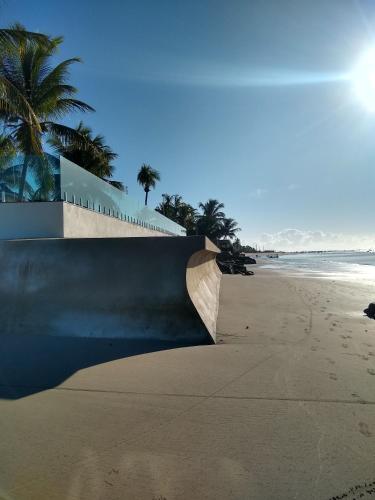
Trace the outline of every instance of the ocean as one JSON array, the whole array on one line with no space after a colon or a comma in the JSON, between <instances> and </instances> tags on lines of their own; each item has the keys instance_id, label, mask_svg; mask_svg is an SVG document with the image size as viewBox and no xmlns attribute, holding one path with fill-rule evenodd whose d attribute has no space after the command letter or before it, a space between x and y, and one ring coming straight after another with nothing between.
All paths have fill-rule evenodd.
<instances>
[{"instance_id":1,"label":"ocean","mask_svg":"<svg viewBox=\"0 0 375 500\"><path fill-rule=\"evenodd\" d=\"M361 281L375 286L375 252L364 252L343 251L339 252L310 253L281 255L278 259L269 259L269 262L261 265L262 268L267 268L286 272L290 275L317 278L334 279L348 281Z\"/></svg>"}]
</instances>

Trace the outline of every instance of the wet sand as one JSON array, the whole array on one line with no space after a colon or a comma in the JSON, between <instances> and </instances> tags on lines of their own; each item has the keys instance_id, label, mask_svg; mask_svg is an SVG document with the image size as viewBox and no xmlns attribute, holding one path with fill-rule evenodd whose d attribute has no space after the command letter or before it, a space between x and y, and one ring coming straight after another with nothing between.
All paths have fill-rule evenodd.
<instances>
[{"instance_id":1,"label":"wet sand","mask_svg":"<svg viewBox=\"0 0 375 500\"><path fill-rule=\"evenodd\" d=\"M375 322L363 316L362 311L375 296L375 287L327 280L289 277L272 271L257 268L255 277L223 276L220 304L217 345L182 348L134 355L81 369L52 389L30 388L27 397L0 400L0 498L23 499L167 499L328 499L345 494L350 498L374 498L375 473Z\"/></svg>"}]
</instances>

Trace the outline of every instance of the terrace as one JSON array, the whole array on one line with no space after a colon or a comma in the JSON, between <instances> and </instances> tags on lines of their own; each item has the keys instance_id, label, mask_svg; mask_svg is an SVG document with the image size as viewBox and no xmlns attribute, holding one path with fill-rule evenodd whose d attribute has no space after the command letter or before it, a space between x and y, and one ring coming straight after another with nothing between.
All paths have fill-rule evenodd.
<instances>
[{"instance_id":1,"label":"terrace","mask_svg":"<svg viewBox=\"0 0 375 500\"><path fill-rule=\"evenodd\" d=\"M46 202L63 202L67 203L144 228L148 230L175 236L185 236L187 230L154 210L149 208L139 201L131 198L127 193L127 189L122 191L61 156L59 158L49 154L45 154L41 156L18 156L4 160L0 165L0 202L5 203ZM24 167L26 167L26 175L23 181Z\"/></svg>"}]
</instances>

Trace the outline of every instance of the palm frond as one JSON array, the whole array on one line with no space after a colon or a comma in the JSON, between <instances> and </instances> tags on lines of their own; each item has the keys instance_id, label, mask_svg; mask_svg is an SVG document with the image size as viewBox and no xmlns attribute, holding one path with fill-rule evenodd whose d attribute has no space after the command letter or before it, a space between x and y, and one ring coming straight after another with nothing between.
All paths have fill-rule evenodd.
<instances>
[{"instance_id":1,"label":"palm frond","mask_svg":"<svg viewBox=\"0 0 375 500\"><path fill-rule=\"evenodd\" d=\"M49 36L44 34L27 31L21 24L17 23L4 30L4 28L0 29L0 49L3 50L11 49L21 43L25 43L27 41L30 43L44 44L48 46L54 44L53 40ZM63 40L60 38L61 42Z\"/></svg>"},{"instance_id":2,"label":"palm frond","mask_svg":"<svg viewBox=\"0 0 375 500\"><path fill-rule=\"evenodd\" d=\"M16 116L21 118L30 123L40 132L41 132L39 121L31 105L23 93L9 80L3 77L0 72L0 95L2 95L2 110L11 116L15 116L15 110L17 110Z\"/></svg>"},{"instance_id":3,"label":"palm frond","mask_svg":"<svg viewBox=\"0 0 375 500\"><path fill-rule=\"evenodd\" d=\"M124 191L125 189L125 188L124 184L120 181L111 180L107 179L104 179L107 183L115 187L121 191Z\"/></svg>"},{"instance_id":4,"label":"palm frond","mask_svg":"<svg viewBox=\"0 0 375 500\"><path fill-rule=\"evenodd\" d=\"M80 58L74 57L76 58L71 58L64 61L59 64L44 77L40 82L38 91L39 95L39 99L48 98L48 92L55 87L65 83L69 75L69 69L72 64L76 62L81 62ZM76 92L76 88L71 87L72 91L70 92L71 94Z\"/></svg>"}]
</instances>

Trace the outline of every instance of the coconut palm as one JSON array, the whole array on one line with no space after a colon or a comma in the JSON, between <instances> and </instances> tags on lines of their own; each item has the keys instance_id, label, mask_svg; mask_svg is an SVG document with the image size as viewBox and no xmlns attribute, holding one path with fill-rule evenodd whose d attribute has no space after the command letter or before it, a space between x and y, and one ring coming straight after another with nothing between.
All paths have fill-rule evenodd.
<instances>
[{"instance_id":1,"label":"coconut palm","mask_svg":"<svg viewBox=\"0 0 375 500\"><path fill-rule=\"evenodd\" d=\"M179 207L183 202L181 196L177 194L171 195L164 193L162 196L162 200L156 208L155 210L172 220L177 222Z\"/></svg>"},{"instance_id":2,"label":"coconut palm","mask_svg":"<svg viewBox=\"0 0 375 500\"><path fill-rule=\"evenodd\" d=\"M174 220L176 213L174 203L174 197L178 195L170 195L165 193L163 194L162 195L162 200L159 204L155 209L158 212L172 220Z\"/></svg>"},{"instance_id":3,"label":"coconut palm","mask_svg":"<svg viewBox=\"0 0 375 500\"><path fill-rule=\"evenodd\" d=\"M15 23L8 28L4 28L0 29L0 52L8 50L15 46L15 45L21 41L27 40L31 42L49 44L51 40L50 37L44 34L26 31L22 25L18 23Z\"/></svg>"},{"instance_id":4,"label":"coconut palm","mask_svg":"<svg viewBox=\"0 0 375 500\"><path fill-rule=\"evenodd\" d=\"M224 209L224 204L215 199L210 199L205 203L199 203L199 207L202 211L202 216L207 217L211 217L215 218L219 220L223 219L225 216L224 212L222 212L223 207Z\"/></svg>"},{"instance_id":5,"label":"coconut palm","mask_svg":"<svg viewBox=\"0 0 375 500\"><path fill-rule=\"evenodd\" d=\"M24 193L27 170L31 166L29 155L42 155L43 151L42 145L43 137L47 135L60 138L63 143L75 141L84 148L92 147L83 136L73 129L56 121L72 111L83 111L94 110L89 105L73 97L78 89L67 83L70 65L79 61L78 57L63 61L52 69L50 60L62 42L62 38L49 38L47 43L38 38L28 37L23 27L18 26L18 35L7 45L6 50L0 51L0 118L3 122L7 139L12 142L14 148L25 155L25 158L19 184L18 199L22 200ZM42 164L39 160L38 165Z\"/></svg>"},{"instance_id":6,"label":"coconut palm","mask_svg":"<svg viewBox=\"0 0 375 500\"><path fill-rule=\"evenodd\" d=\"M199 207L202 212L197 219L197 234L205 235L211 239L215 241L220 237L220 231L222 226L222 222L225 217L225 215L223 211L224 205L215 199L210 199L205 203L199 203Z\"/></svg>"},{"instance_id":7,"label":"coconut palm","mask_svg":"<svg viewBox=\"0 0 375 500\"><path fill-rule=\"evenodd\" d=\"M234 219L230 218L224 218L221 223L220 233L220 237L224 239L228 239L226 238L232 239L235 237L237 232L241 231L240 227L239 229L237 222Z\"/></svg>"},{"instance_id":8,"label":"coconut palm","mask_svg":"<svg viewBox=\"0 0 375 500\"><path fill-rule=\"evenodd\" d=\"M123 184L119 181L115 181L111 179L115 168L111 162L117 158L117 154L113 152L109 146L105 144L105 138L101 135L94 136L91 128L85 125L81 121L75 129L77 133L86 139L92 146L91 148L83 148L74 140L68 143L63 141L60 137L53 137L49 139L49 143L54 150L59 154L88 171L121 190L125 190Z\"/></svg>"},{"instance_id":9,"label":"coconut palm","mask_svg":"<svg viewBox=\"0 0 375 500\"><path fill-rule=\"evenodd\" d=\"M176 193L175 195L163 194L162 197L162 202L156 207L156 211L167 217L177 223L186 228L188 234L195 234L195 228L197 212L191 205L183 201L182 197Z\"/></svg>"},{"instance_id":10,"label":"coconut palm","mask_svg":"<svg viewBox=\"0 0 375 500\"><path fill-rule=\"evenodd\" d=\"M151 188L155 188L157 181L160 181L160 173L149 165L143 164L140 169L138 173L137 178L138 183L142 186L145 192L145 204L147 207L148 196L149 191L150 193Z\"/></svg>"},{"instance_id":11,"label":"coconut palm","mask_svg":"<svg viewBox=\"0 0 375 500\"><path fill-rule=\"evenodd\" d=\"M197 210L188 203L184 202L180 204L177 215L177 223L184 227L186 229L187 235L191 235L196 234L196 230Z\"/></svg>"}]
</instances>

